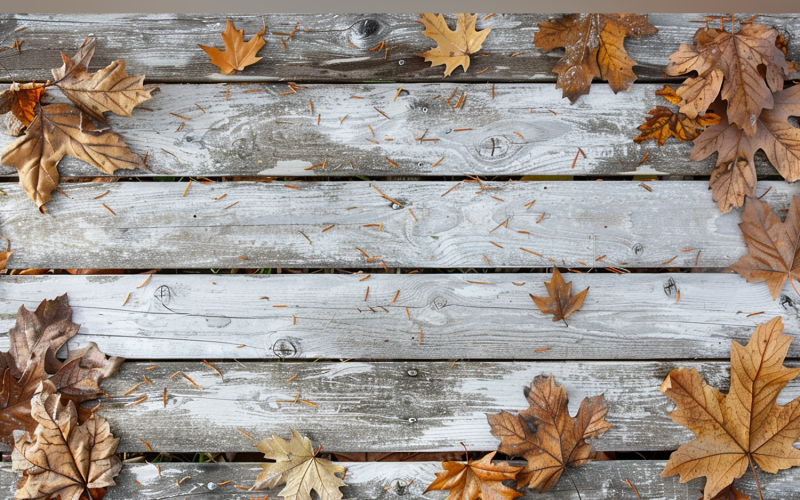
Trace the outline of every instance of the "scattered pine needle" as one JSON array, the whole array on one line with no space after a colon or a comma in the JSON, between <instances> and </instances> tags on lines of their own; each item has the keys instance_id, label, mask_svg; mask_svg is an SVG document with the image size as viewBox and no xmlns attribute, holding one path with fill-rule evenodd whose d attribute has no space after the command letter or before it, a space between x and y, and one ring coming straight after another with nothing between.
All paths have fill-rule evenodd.
<instances>
[{"instance_id":1,"label":"scattered pine needle","mask_svg":"<svg viewBox=\"0 0 800 500\"><path fill-rule=\"evenodd\" d=\"M402 206L402 203L399 202L389 197L379 190L376 186L372 185L373 189L375 189L381 196L390 201L398 205Z\"/></svg>"},{"instance_id":2,"label":"scattered pine needle","mask_svg":"<svg viewBox=\"0 0 800 500\"><path fill-rule=\"evenodd\" d=\"M133 406L138 405L147 400L148 396L145 394L146 395L142 395L141 399L138 400L132 403L129 403L128 406Z\"/></svg>"},{"instance_id":3,"label":"scattered pine needle","mask_svg":"<svg viewBox=\"0 0 800 500\"><path fill-rule=\"evenodd\" d=\"M397 290L392 300L391 299L391 303L394 303L398 297L400 292L400 290Z\"/></svg>"},{"instance_id":4,"label":"scattered pine needle","mask_svg":"<svg viewBox=\"0 0 800 500\"><path fill-rule=\"evenodd\" d=\"M670 263L675 260L678 256L679 255L677 255L672 258L668 260L661 263L661 265L665 265Z\"/></svg>"},{"instance_id":5,"label":"scattered pine needle","mask_svg":"<svg viewBox=\"0 0 800 500\"><path fill-rule=\"evenodd\" d=\"M110 193L110 190L105 191L107 192L102 193L102 194L95 197L92 199L99 199L105 196Z\"/></svg>"},{"instance_id":6,"label":"scattered pine needle","mask_svg":"<svg viewBox=\"0 0 800 500\"><path fill-rule=\"evenodd\" d=\"M140 438L139 440L145 445L148 451L152 452L152 449L150 445L144 440Z\"/></svg>"},{"instance_id":7,"label":"scattered pine needle","mask_svg":"<svg viewBox=\"0 0 800 500\"><path fill-rule=\"evenodd\" d=\"M124 396L125 396L131 393L137 389L141 384L142 383L138 383L130 389L121 395Z\"/></svg>"},{"instance_id":8,"label":"scattered pine needle","mask_svg":"<svg viewBox=\"0 0 800 500\"><path fill-rule=\"evenodd\" d=\"M702 250L698 250L698 251L695 262L695 266L699 265L698 264L699 258L701 251Z\"/></svg>"},{"instance_id":9,"label":"scattered pine needle","mask_svg":"<svg viewBox=\"0 0 800 500\"><path fill-rule=\"evenodd\" d=\"M144 287L151 279L152 278L152 274L151 273L141 285L137 286L137 289L140 288Z\"/></svg>"},{"instance_id":10,"label":"scattered pine needle","mask_svg":"<svg viewBox=\"0 0 800 500\"><path fill-rule=\"evenodd\" d=\"M204 363L210 367L222 378L224 378L222 374L219 370L206 360L204 358L203 363Z\"/></svg>"},{"instance_id":11,"label":"scattered pine needle","mask_svg":"<svg viewBox=\"0 0 800 500\"><path fill-rule=\"evenodd\" d=\"M102 204L103 206L104 207L110 212L114 215L116 215L116 213L106 205L104 204Z\"/></svg>"},{"instance_id":12,"label":"scattered pine needle","mask_svg":"<svg viewBox=\"0 0 800 500\"><path fill-rule=\"evenodd\" d=\"M419 333L418 347L420 344L421 346L422 334L422 328L420 328Z\"/></svg>"},{"instance_id":13,"label":"scattered pine needle","mask_svg":"<svg viewBox=\"0 0 800 500\"><path fill-rule=\"evenodd\" d=\"M333 228L336 224L333 224L323 229L321 232L323 232L323 233Z\"/></svg>"},{"instance_id":14,"label":"scattered pine needle","mask_svg":"<svg viewBox=\"0 0 800 500\"><path fill-rule=\"evenodd\" d=\"M190 180L185 189L182 195L182 197L185 197L189 189L192 184L193 180L190 179Z\"/></svg>"},{"instance_id":15,"label":"scattered pine needle","mask_svg":"<svg viewBox=\"0 0 800 500\"><path fill-rule=\"evenodd\" d=\"M359 282L364 281L372 276L368 274L369 275L367 275L362 278L358 280Z\"/></svg>"},{"instance_id":16,"label":"scattered pine needle","mask_svg":"<svg viewBox=\"0 0 800 500\"><path fill-rule=\"evenodd\" d=\"M443 197L448 194L459 185L462 183L460 181L453 186L446 192L441 196Z\"/></svg>"},{"instance_id":17,"label":"scattered pine needle","mask_svg":"<svg viewBox=\"0 0 800 500\"><path fill-rule=\"evenodd\" d=\"M416 221L418 221L417 217L416 217L411 208L409 208L409 211L411 215L414 219Z\"/></svg>"},{"instance_id":18,"label":"scattered pine needle","mask_svg":"<svg viewBox=\"0 0 800 500\"><path fill-rule=\"evenodd\" d=\"M545 216L546 212L542 212L542 213L538 219L537 218L536 224L539 224Z\"/></svg>"},{"instance_id":19,"label":"scattered pine needle","mask_svg":"<svg viewBox=\"0 0 800 500\"><path fill-rule=\"evenodd\" d=\"M552 349L551 347L543 347L545 348L540 348L535 350L534 352L543 352Z\"/></svg>"},{"instance_id":20,"label":"scattered pine needle","mask_svg":"<svg viewBox=\"0 0 800 500\"><path fill-rule=\"evenodd\" d=\"M410 320L410 315L408 309L408 307L407 306L403 306L405 307L405 311L409 320Z\"/></svg>"},{"instance_id":21,"label":"scattered pine needle","mask_svg":"<svg viewBox=\"0 0 800 500\"><path fill-rule=\"evenodd\" d=\"M432 167L436 167L445 157L444 156L439 159L439 160L432 164Z\"/></svg>"},{"instance_id":22,"label":"scattered pine needle","mask_svg":"<svg viewBox=\"0 0 800 500\"><path fill-rule=\"evenodd\" d=\"M304 400L300 400L298 401L307 405L311 406L315 408L317 407L317 405L311 402Z\"/></svg>"},{"instance_id":23,"label":"scattered pine needle","mask_svg":"<svg viewBox=\"0 0 800 500\"><path fill-rule=\"evenodd\" d=\"M383 116L387 119L392 119L389 117L383 112L377 108L378 107L373 106L374 109Z\"/></svg>"},{"instance_id":24,"label":"scattered pine needle","mask_svg":"<svg viewBox=\"0 0 800 500\"><path fill-rule=\"evenodd\" d=\"M172 376L171 374L170 379L175 379L173 378L182 372L180 371L175 372Z\"/></svg>"},{"instance_id":25,"label":"scattered pine needle","mask_svg":"<svg viewBox=\"0 0 800 500\"><path fill-rule=\"evenodd\" d=\"M131 292L128 292L124 301L122 305L124 307L127 303L131 295Z\"/></svg>"},{"instance_id":26,"label":"scattered pine needle","mask_svg":"<svg viewBox=\"0 0 800 500\"><path fill-rule=\"evenodd\" d=\"M466 282L474 284L490 285L492 283L488 282L482 282L478 281L466 280Z\"/></svg>"},{"instance_id":27,"label":"scattered pine needle","mask_svg":"<svg viewBox=\"0 0 800 500\"><path fill-rule=\"evenodd\" d=\"M674 302L678 303L680 299L680 289L677 290L677 294L676 301Z\"/></svg>"},{"instance_id":28,"label":"scattered pine needle","mask_svg":"<svg viewBox=\"0 0 800 500\"><path fill-rule=\"evenodd\" d=\"M637 489L635 485L627 479L625 479L625 483L627 484L633 489L637 499L639 499L641 498Z\"/></svg>"},{"instance_id":29,"label":"scattered pine needle","mask_svg":"<svg viewBox=\"0 0 800 500\"><path fill-rule=\"evenodd\" d=\"M761 312L757 312L749 314L745 317L749 317L747 318L754 316L764 314L764 311L759 311Z\"/></svg>"},{"instance_id":30,"label":"scattered pine needle","mask_svg":"<svg viewBox=\"0 0 800 500\"><path fill-rule=\"evenodd\" d=\"M524 251L535 255L541 257L543 257L543 255L539 253L533 251L522 247L519 247L520 249Z\"/></svg>"},{"instance_id":31,"label":"scattered pine needle","mask_svg":"<svg viewBox=\"0 0 800 500\"><path fill-rule=\"evenodd\" d=\"M312 242L306 234L301 231L297 231L302 235L308 240L309 244L313 244Z\"/></svg>"},{"instance_id":32,"label":"scattered pine needle","mask_svg":"<svg viewBox=\"0 0 800 500\"><path fill-rule=\"evenodd\" d=\"M167 390L165 386L163 389L163 396L162 394L163 400L163 407L166 407L167 405Z\"/></svg>"},{"instance_id":33,"label":"scattered pine needle","mask_svg":"<svg viewBox=\"0 0 800 500\"><path fill-rule=\"evenodd\" d=\"M394 97L393 102L395 102L397 98L400 94L400 93L403 89L404 85L401 85L401 86L397 91Z\"/></svg>"},{"instance_id":34,"label":"scattered pine needle","mask_svg":"<svg viewBox=\"0 0 800 500\"><path fill-rule=\"evenodd\" d=\"M644 183L645 182L642 182L638 185L640 186L647 190L648 192L652 192L652 188Z\"/></svg>"},{"instance_id":35,"label":"scattered pine needle","mask_svg":"<svg viewBox=\"0 0 800 500\"><path fill-rule=\"evenodd\" d=\"M482 18L484 21L487 20L495 15L494 13L491 13L489 14L483 18Z\"/></svg>"},{"instance_id":36,"label":"scattered pine needle","mask_svg":"<svg viewBox=\"0 0 800 500\"><path fill-rule=\"evenodd\" d=\"M238 204L240 202L238 201L222 209L225 210L226 210Z\"/></svg>"},{"instance_id":37,"label":"scattered pine needle","mask_svg":"<svg viewBox=\"0 0 800 500\"><path fill-rule=\"evenodd\" d=\"M197 388L202 390L203 388L201 387L189 377L186 374L182 373L181 374L181 375Z\"/></svg>"},{"instance_id":38,"label":"scattered pine needle","mask_svg":"<svg viewBox=\"0 0 800 500\"><path fill-rule=\"evenodd\" d=\"M295 374L295 375L291 377L291 378L286 381L286 382L290 382L297 378L298 374Z\"/></svg>"},{"instance_id":39,"label":"scattered pine needle","mask_svg":"<svg viewBox=\"0 0 800 500\"><path fill-rule=\"evenodd\" d=\"M254 438L240 429L238 427L237 429L238 431L245 436L251 440L254 440Z\"/></svg>"},{"instance_id":40,"label":"scattered pine needle","mask_svg":"<svg viewBox=\"0 0 800 500\"><path fill-rule=\"evenodd\" d=\"M637 167L641 165L648 157L650 153L651 152L646 152L644 156L642 158L637 165Z\"/></svg>"}]
</instances>

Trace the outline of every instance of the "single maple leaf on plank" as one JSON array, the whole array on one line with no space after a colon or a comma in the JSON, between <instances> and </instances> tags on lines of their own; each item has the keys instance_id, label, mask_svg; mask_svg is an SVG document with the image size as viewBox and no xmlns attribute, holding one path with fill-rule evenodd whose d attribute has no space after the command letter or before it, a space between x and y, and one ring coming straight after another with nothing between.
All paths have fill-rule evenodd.
<instances>
[{"instance_id":1,"label":"single maple leaf on plank","mask_svg":"<svg viewBox=\"0 0 800 500\"><path fill-rule=\"evenodd\" d=\"M502 484L503 480L513 480L523 467L510 466L507 462L493 463L492 459L497 452L492 452L479 459L464 463L453 461L441 463L444 471L436 474L436 478L428 487L424 493L435 490L449 490L449 494L446 500L510 500L524 495L523 494Z\"/></svg>"},{"instance_id":2,"label":"single maple leaf on plank","mask_svg":"<svg viewBox=\"0 0 800 500\"><path fill-rule=\"evenodd\" d=\"M539 31L535 34L533 43L546 53L562 46L565 50L565 54L554 67L553 72L558 74L557 88L563 89L563 97L568 97L573 104L579 96L589 93L593 77L607 80L612 89L616 93L622 90L629 91L637 77L631 68L638 64L624 51L624 37L639 37L657 33L657 29L648 22L646 15L630 14L572 14L555 20L543 22L538 25Z\"/></svg>"},{"instance_id":3,"label":"single maple leaf on plank","mask_svg":"<svg viewBox=\"0 0 800 500\"><path fill-rule=\"evenodd\" d=\"M728 102L727 115L728 121L735 124L749 136L756 135L757 121L763 109L771 109L774 105L772 93L782 90L784 81L795 66L786 60L785 53L778 45L779 32L759 24L740 24L739 32L734 33L706 27L698 29L694 37L694 45L682 44L678 50L670 56L670 62L665 71L669 76L680 76L695 71L698 77L688 78L676 92L682 97L680 111L693 118L706 111L718 95Z\"/></svg>"},{"instance_id":4,"label":"single maple leaf on plank","mask_svg":"<svg viewBox=\"0 0 800 500\"><path fill-rule=\"evenodd\" d=\"M211 63L220 67L220 74L232 75L259 61L263 57L256 57L257 52L266 44L262 37L266 31L265 20L263 29L251 38L248 42L244 42L244 30L236 30L234 24L227 18L226 29L221 33L226 50L223 51L217 48L197 44L211 57Z\"/></svg>"},{"instance_id":5,"label":"single maple leaf on plank","mask_svg":"<svg viewBox=\"0 0 800 500\"><path fill-rule=\"evenodd\" d=\"M581 307L588 291L589 287L575 295L572 295L571 288L572 282L565 282L560 272L554 266L552 280L544 283L549 297L539 297L529 294L541 312L554 315L553 321L563 321L567 327L566 318Z\"/></svg>"},{"instance_id":6,"label":"single maple leaf on plank","mask_svg":"<svg viewBox=\"0 0 800 500\"><path fill-rule=\"evenodd\" d=\"M255 447L264 454L266 458L277 462L261 464L264 469L259 475L251 491L266 489L285 484L284 488L278 495L287 500L310 500L312 490L316 492L321 500L342 500L342 494L338 488L345 485L344 481L334 474L344 471L344 467L334 465L328 460L316 457L310 440L291 429L292 437L289 442L275 435L270 439L261 440Z\"/></svg>"},{"instance_id":7,"label":"single maple leaf on plank","mask_svg":"<svg viewBox=\"0 0 800 500\"><path fill-rule=\"evenodd\" d=\"M50 198L59 181L57 164L66 154L87 162L110 175L119 169L130 169L144 168L143 158L132 152L119 135L108 129L98 131L94 126L89 115L72 106L64 104L51 104L43 106L39 105L35 108L35 116L24 135L7 146L0 157L3 164L14 167L19 171L20 183L37 206L42 207Z\"/></svg>"},{"instance_id":8,"label":"single maple leaf on plank","mask_svg":"<svg viewBox=\"0 0 800 500\"><path fill-rule=\"evenodd\" d=\"M71 60L62 51L63 64L61 68L53 69L54 83L78 108L100 122L106 122L103 112L112 112L121 116L130 116L134 107L151 98L151 93L157 90L157 86L143 86L145 75L131 76L126 73L124 60L115 60L107 67L93 74L88 73L88 65L94 53L96 40L87 38L75 56Z\"/></svg>"},{"instance_id":9,"label":"single maple leaf on plank","mask_svg":"<svg viewBox=\"0 0 800 500\"><path fill-rule=\"evenodd\" d=\"M425 58L425 62L431 62L432 66L445 65L444 77L448 76L460 65L466 73L470 65L470 55L477 53L490 32L492 28L486 28L480 31L476 31L477 14L473 15L462 13L458 14L456 29L451 31L441 13L436 16L432 14L420 14L420 20L416 21L426 27L422 34L435 41L438 46L426 52L417 55Z\"/></svg>"},{"instance_id":10,"label":"single maple leaf on plank","mask_svg":"<svg viewBox=\"0 0 800 500\"><path fill-rule=\"evenodd\" d=\"M654 139L659 147L663 146L669 137L674 137L681 142L691 141L695 139L709 126L719 123L720 117L712 112L692 118L682 113L673 111L669 108L662 106L658 106L648 112L650 116L645 123L639 126L640 135L634 138L634 142L639 143ZM665 85L663 89L656 91L655 94L663 97L674 104L678 104L681 99L670 86Z\"/></svg>"},{"instance_id":11,"label":"single maple leaf on plank","mask_svg":"<svg viewBox=\"0 0 800 500\"><path fill-rule=\"evenodd\" d=\"M752 283L766 281L773 300L778 297L787 279L794 286L792 279L800 280L800 197L793 197L784 223L772 210L768 204L756 198L748 197L739 227L743 235L749 253L741 258L730 268Z\"/></svg>"},{"instance_id":12,"label":"single maple leaf on plank","mask_svg":"<svg viewBox=\"0 0 800 500\"><path fill-rule=\"evenodd\" d=\"M487 414L492 434L501 440L498 451L507 455L526 458L528 464L516 475L519 485L537 489L541 493L555 485L567 467L575 467L594 460L596 456L585 439L600 436L612 426L604 420L607 413L606 401L602 395L584 399L575 418L569 415L567 395L564 386L556 386L554 377L537 376L529 388L525 387L524 394L531 407L515 416L505 411L492 415Z\"/></svg>"},{"instance_id":13,"label":"single maple leaf on plank","mask_svg":"<svg viewBox=\"0 0 800 500\"><path fill-rule=\"evenodd\" d=\"M39 383L31 401L31 416L37 423L35 431L24 434L15 442L12 454L12 470L25 473L18 483L19 489L14 498L20 500L44 500L57 497L62 500L99 499L104 497L106 488L115 486L114 478L121 471L122 463L115 453L119 440L111 434L109 424L104 418L94 415L80 425L75 404L71 401L62 402L61 396L50 381L46 380Z\"/></svg>"},{"instance_id":14,"label":"single maple leaf on plank","mask_svg":"<svg viewBox=\"0 0 800 500\"><path fill-rule=\"evenodd\" d=\"M34 107L39 103L42 96L45 92L45 87L50 84L49 80L46 84L38 84L33 82L24 84L14 83L6 90L0 93L0 114L7 114L5 119L9 135L15 136L19 136L24 128L28 126L35 117Z\"/></svg>"},{"instance_id":15,"label":"single maple leaf on plank","mask_svg":"<svg viewBox=\"0 0 800 500\"><path fill-rule=\"evenodd\" d=\"M673 452L661 476L667 477L679 474L681 483L703 476L707 478L703 499L709 500L744 474L749 466L755 471L755 465L769 473L800 465L800 451L792 446L800 436L800 396L784 407L776 404L780 391L800 373L800 368L789 369L783 366L792 338L781 334L784 326L779 316L766 323L758 325L746 347L731 341L731 388L726 396L706 383L695 369L673 369L661 385L661 391L676 404L676 409L669 414L672 420L691 430L697 438Z\"/></svg>"},{"instance_id":16,"label":"single maple leaf on plank","mask_svg":"<svg viewBox=\"0 0 800 500\"><path fill-rule=\"evenodd\" d=\"M100 351L94 343L90 343L83 349L71 351L64 362L56 358L57 351L71 338L76 335L80 326L71 321L72 312L66 294L52 301L44 300L33 314L23 306L19 309L15 326L9 329L10 350L0 355L0 442L13 446L13 432L17 430L33 431L37 424L31 417L31 398L42 380L49 380L64 397L77 405L96 398L103 394L98 385L100 380L107 378L116 372L124 359L117 357L108 357ZM91 415L91 411L78 406L79 419L82 423Z\"/></svg>"}]
</instances>

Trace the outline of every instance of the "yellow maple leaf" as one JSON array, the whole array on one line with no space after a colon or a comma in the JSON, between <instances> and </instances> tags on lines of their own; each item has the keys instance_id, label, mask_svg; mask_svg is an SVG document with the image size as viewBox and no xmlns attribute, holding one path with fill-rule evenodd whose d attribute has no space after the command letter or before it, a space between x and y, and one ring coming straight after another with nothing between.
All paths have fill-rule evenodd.
<instances>
[{"instance_id":1,"label":"yellow maple leaf","mask_svg":"<svg viewBox=\"0 0 800 500\"><path fill-rule=\"evenodd\" d=\"M266 26L264 22L264 28L260 31L248 41L244 43L244 30L236 30L232 22L228 18L225 31L221 33L226 49L223 51L215 47L204 46L198 44L210 57L212 63L220 67L220 73L230 75L242 70L246 67L255 63L262 59L261 57L256 57L256 53L266 44L262 37L266 31Z\"/></svg>"},{"instance_id":2,"label":"yellow maple leaf","mask_svg":"<svg viewBox=\"0 0 800 500\"><path fill-rule=\"evenodd\" d=\"M470 63L470 55L478 52L491 29L487 28L479 32L475 30L477 14L471 15L464 13L458 13L456 31L449 28L442 14L435 16L431 14L420 14L421 19L416 21L426 26L422 34L437 42L438 46L421 54L414 54L425 58L425 62L431 62L433 66L446 65L444 76L450 75L458 66L462 66L466 73Z\"/></svg>"}]
</instances>

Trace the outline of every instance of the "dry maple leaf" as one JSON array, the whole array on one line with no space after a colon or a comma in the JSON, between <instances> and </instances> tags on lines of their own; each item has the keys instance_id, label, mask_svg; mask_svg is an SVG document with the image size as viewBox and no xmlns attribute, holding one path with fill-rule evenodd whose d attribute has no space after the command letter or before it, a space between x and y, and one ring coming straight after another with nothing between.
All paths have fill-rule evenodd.
<instances>
[{"instance_id":1,"label":"dry maple leaf","mask_svg":"<svg viewBox=\"0 0 800 500\"><path fill-rule=\"evenodd\" d=\"M756 198L748 197L739 226L749 253L741 258L730 268L752 283L766 281L773 301L778 297L787 279L792 280L800 280L800 197L793 198L784 222L772 211L768 204Z\"/></svg>"},{"instance_id":2,"label":"dry maple leaf","mask_svg":"<svg viewBox=\"0 0 800 500\"><path fill-rule=\"evenodd\" d=\"M589 288L589 287L575 295L572 295L571 288L572 282L566 283L558 269L554 267L552 280L544 283L549 297L539 297L529 294L541 312L554 315L553 321L558 321L562 320L568 326L565 320L572 313L581 307Z\"/></svg>"},{"instance_id":3,"label":"dry maple leaf","mask_svg":"<svg viewBox=\"0 0 800 500\"><path fill-rule=\"evenodd\" d=\"M749 496L735 489L732 485L727 486L729 487L724 488L718 493L713 497L709 500L752 500ZM702 496L701 498L697 500L703 500Z\"/></svg>"},{"instance_id":4,"label":"dry maple leaf","mask_svg":"<svg viewBox=\"0 0 800 500\"><path fill-rule=\"evenodd\" d=\"M692 118L680 112L675 112L665 106L658 106L648 112L650 116L645 123L639 126L640 135L634 138L634 142L639 143L654 139L659 147L663 146L669 137L673 137L682 142L695 140L708 126L718 124L721 118L712 112ZM655 94L663 97L674 104L678 104L681 99L670 86L665 85L663 89L656 91Z\"/></svg>"},{"instance_id":5,"label":"dry maple leaf","mask_svg":"<svg viewBox=\"0 0 800 500\"><path fill-rule=\"evenodd\" d=\"M342 500L342 494L338 488L346 484L335 473L344 472L344 467L334 465L328 460L316 457L310 440L291 429L292 437L289 442L275 435L270 439L261 440L255 447L268 458L277 462L261 464L265 471L260 473L252 490L268 489L285 483L284 489L278 494L286 500L310 500L312 490L316 492L321 500Z\"/></svg>"},{"instance_id":6,"label":"dry maple leaf","mask_svg":"<svg viewBox=\"0 0 800 500\"><path fill-rule=\"evenodd\" d=\"M29 125L35 116L34 109L45 92L45 87L50 83L40 84L33 82L24 84L14 83L6 90L0 93L0 114L11 113L6 116L6 123L9 135L16 136L20 135L23 129Z\"/></svg>"},{"instance_id":7,"label":"dry maple leaf","mask_svg":"<svg viewBox=\"0 0 800 500\"><path fill-rule=\"evenodd\" d=\"M104 418L93 415L82 424L78 426L78 412L74 403L68 400L62 405L61 396L50 381L44 380L39 384L31 402L31 416L38 423L34 432L24 434L16 441L12 454L12 470L25 473L18 483L18 490L14 498L20 500L44 500L57 497L63 500L102 499L106 488L115 486L114 477L119 474L123 464L115 454L119 440L111 434L108 422Z\"/></svg>"},{"instance_id":8,"label":"dry maple leaf","mask_svg":"<svg viewBox=\"0 0 800 500\"><path fill-rule=\"evenodd\" d=\"M585 439L600 436L612 426L604 420L607 412L606 402L602 395L584 399L575 418L569 416L567 395L564 386L556 386L554 377L537 376L529 387L525 388L524 393L530 407L516 416L504 411L494 415L487 415L492 434L501 440L498 451L505 454L525 458L528 463L517 475L519 485L537 489L541 493L555 485L567 467L575 467L594 460L595 454Z\"/></svg>"},{"instance_id":9,"label":"dry maple leaf","mask_svg":"<svg viewBox=\"0 0 800 500\"><path fill-rule=\"evenodd\" d=\"M8 250L10 242L6 237L0 235L6 242L6 246L4 251L0 252L0 270L2 270L6 267L8 260L12 254L17 250Z\"/></svg>"},{"instance_id":10,"label":"dry maple leaf","mask_svg":"<svg viewBox=\"0 0 800 500\"><path fill-rule=\"evenodd\" d=\"M533 43L546 53L562 46L565 50L565 54L554 67L553 72L558 74L557 88L563 88L563 97L568 97L573 104L579 96L589 93L593 77L607 80L612 89L616 93L622 90L629 91L637 77L631 68L637 64L627 53L624 48L624 37L639 37L657 33L657 29L648 22L646 15L630 14L571 14L556 20L546 21L538 25L539 31L535 34Z\"/></svg>"},{"instance_id":11,"label":"dry maple leaf","mask_svg":"<svg viewBox=\"0 0 800 500\"><path fill-rule=\"evenodd\" d=\"M99 350L95 343L89 343L85 348L70 352L66 360L62 362L56 358L57 351L78 332L79 326L71 321L72 311L68 304L68 298L66 293L54 300L44 300L34 312L30 312L23 306L19 309L16 324L9 331L10 348L8 353L0 353L0 442L13 445L13 431L18 430L33 431L37 424L32 418L30 408L31 398L42 380L49 380L61 394L77 405L96 398L103 394L98 385L100 380L107 378L117 371L124 359L116 357L109 358ZM91 411L78 407L79 417L82 421L89 417Z\"/></svg>"},{"instance_id":12,"label":"dry maple leaf","mask_svg":"<svg viewBox=\"0 0 800 500\"><path fill-rule=\"evenodd\" d=\"M450 30L442 14L435 16L431 14L420 14L420 20L416 20L425 27L423 34L438 43L437 47L417 55L425 58L425 62L431 62L432 66L445 65L444 77L448 76L460 65L466 73L470 64L470 55L477 53L481 48L482 44L492 28L486 28L480 31L476 31L477 14L473 15L465 13L458 13L456 31Z\"/></svg>"},{"instance_id":13,"label":"dry maple leaf","mask_svg":"<svg viewBox=\"0 0 800 500\"><path fill-rule=\"evenodd\" d=\"M3 164L14 167L19 171L20 183L37 206L42 207L50 198L51 192L56 188L59 178L57 164L66 154L87 162L110 175L117 169L135 169L144 167L143 158L132 152L119 135L109 130L96 130L89 116L72 106L64 104L52 104L35 107L35 118L28 127L24 136L17 139L3 150L1 158Z\"/></svg>"},{"instance_id":14,"label":"dry maple leaf","mask_svg":"<svg viewBox=\"0 0 800 500\"><path fill-rule=\"evenodd\" d=\"M523 494L502 484L503 480L513 480L523 467L510 466L507 462L492 463L492 459L497 452L492 452L477 460L469 461L465 463L453 461L443 462L442 466L445 472L436 473L436 478L428 487L424 493L434 490L449 490L450 492L446 500L510 500L524 495Z\"/></svg>"},{"instance_id":15,"label":"dry maple leaf","mask_svg":"<svg viewBox=\"0 0 800 500\"><path fill-rule=\"evenodd\" d=\"M665 71L668 75L675 76L696 72L697 76L686 80L676 93L682 97L680 111L693 118L707 109L719 94L728 103L727 114L728 121L735 124L749 136L756 135L756 122L763 109L771 109L774 103L772 93L780 91L793 66L786 59L784 51L779 47L779 32L759 24L740 24L739 31L734 34L724 30L705 27L698 29L694 37L694 45L682 44L678 50L670 56L670 62Z\"/></svg>"},{"instance_id":16,"label":"dry maple leaf","mask_svg":"<svg viewBox=\"0 0 800 500\"><path fill-rule=\"evenodd\" d=\"M792 446L800 436L800 396L784 407L776 404L780 391L800 373L800 368L789 369L783 366L792 338L781 334L784 326L779 316L766 323L758 325L746 347L731 341L731 388L726 396L706 383L695 369L673 369L663 383L660 390L676 404L676 409L670 413L671 419L695 433L696 439L679 447L671 456L661 476L667 477L679 474L681 483L703 476L707 478L703 499L709 500L744 474L750 465L755 473L755 465L771 474L800 464L800 451Z\"/></svg>"},{"instance_id":17,"label":"dry maple leaf","mask_svg":"<svg viewBox=\"0 0 800 500\"><path fill-rule=\"evenodd\" d=\"M134 107L151 98L151 92L158 90L156 86L143 87L144 75L132 77L126 73L124 60L115 60L107 67L93 74L88 73L88 66L95 49L95 38L86 39L76 55L71 60L62 51L63 64L61 68L53 69L54 83L78 108L100 122L106 122L103 112L112 112L121 116L131 116L131 112Z\"/></svg>"},{"instance_id":18,"label":"dry maple leaf","mask_svg":"<svg viewBox=\"0 0 800 500\"><path fill-rule=\"evenodd\" d=\"M214 47L199 45L211 58L211 63L220 67L220 74L231 75L243 70L247 66L251 65L262 59L262 57L256 57L257 52L266 44L262 37L266 31L265 21L263 29L254 36L247 42L244 42L244 30L236 30L234 24L227 18L226 29L221 33L226 50L223 51Z\"/></svg>"},{"instance_id":19,"label":"dry maple leaf","mask_svg":"<svg viewBox=\"0 0 800 500\"><path fill-rule=\"evenodd\" d=\"M735 124L728 121L723 103L717 102L711 108L723 118L719 123L706 129L696 140L690 158L691 162L702 160L718 151L717 168L711 173L710 186L713 191L713 197L723 214L732 208L742 206L745 196L755 196L757 183L754 159L756 152L760 149L765 152L770 162L787 181L792 182L800 179L800 130L789 121L789 117L800 115L800 86L794 86L773 95L773 109L765 109L754 123L755 133L750 136L746 134Z\"/></svg>"}]
</instances>

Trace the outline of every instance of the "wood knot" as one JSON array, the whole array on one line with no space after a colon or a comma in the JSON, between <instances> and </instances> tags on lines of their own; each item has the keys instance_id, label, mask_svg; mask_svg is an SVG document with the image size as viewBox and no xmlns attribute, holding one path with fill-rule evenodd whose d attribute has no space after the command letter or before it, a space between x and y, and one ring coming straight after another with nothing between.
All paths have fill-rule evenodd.
<instances>
[{"instance_id":1,"label":"wood knot","mask_svg":"<svg viewBox=\"0 0 800 500\"><path fill-rule=\"evenodd\" d=\"M272 349L273 354L282 359L287 358L294 357L297 353L297 349L291 341L287 339L279 339L273 344Z\"/></svg>"},{"instance_id":2,"label":"wood knot","mask_svg":"<svg viewBox=\"0 0 800 500\"><path fill-rule=\"evenodd\" d=\"M501 159L509 155L511 143L505 136L500 135L485 138L478 144L477 152L480 157L488 159Z\"/></svg>"},{"instance_id":3,"label":"wood knot","mask_svg":"<svg viewBox=\"0 0 800 500\"><path fill-rule=\"evenodd\" d=\"M350 37L350 41L361 48L364 48L372 42L378 39L383 26L382 23L374 19L363 19L356 22L352 27L352 36Z\"/></svg>"}]
</instances>

